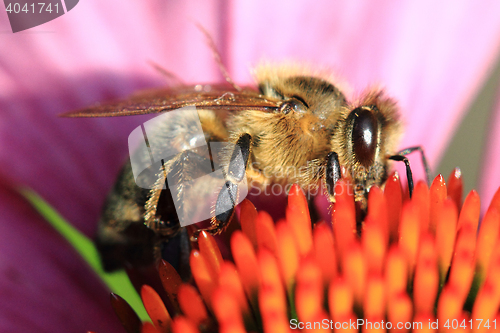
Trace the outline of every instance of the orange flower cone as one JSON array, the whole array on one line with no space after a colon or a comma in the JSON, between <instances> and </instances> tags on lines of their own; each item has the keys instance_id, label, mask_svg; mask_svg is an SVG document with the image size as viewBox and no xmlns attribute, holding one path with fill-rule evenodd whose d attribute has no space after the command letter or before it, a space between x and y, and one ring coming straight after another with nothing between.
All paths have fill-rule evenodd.
<instances>
[{"instance_id":1,"label":"orange flower cone","mask_svg":"<svg viewBox=\"0 0 500 333\"><path fill-rule=\"evenodd\" d=\"M321 221L312 227L306 199L299 187L295 185L290 190L285 220L274 223L266 212L257 212L251 203L245 200L241 205L241 231L233 232L230 243L232 260L224 260L213 237L202 231L199 240L199 250L192 250L190 261L194 284L181 283L176 271L165 262L160 265L160 274L170 301L174 302L175 313L171 316L152 287L144 286L140 294L153 323L140 324L135 317L122 314L131 312L121 300L112 302L128 332L269 332L290 332L296 329L313 332L341 331L352 332L394 331L399 332L444 332L450 330L469 332L500 332L500 189L496 194L480 224L479 197L473 190L461 204L462 188L460 171L455 170L446 184L442 176L436 177L429 189L423 182L416 183L413 199L405 198L397 174L390 175L384 190L372 187L368 200L368 211L359 236L356 227L355 203L346 182L340 181L336 187L336 200L332 212L332 226Z\"/></svg>"}]
</instances>

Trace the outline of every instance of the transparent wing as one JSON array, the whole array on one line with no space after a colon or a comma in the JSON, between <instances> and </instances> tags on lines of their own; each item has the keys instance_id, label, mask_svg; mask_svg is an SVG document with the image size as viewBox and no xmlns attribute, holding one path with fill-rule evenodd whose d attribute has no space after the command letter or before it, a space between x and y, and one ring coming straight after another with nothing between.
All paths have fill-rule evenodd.
<instances>
[{"instance_id":1,"label":"transparent wing","mask_svg":"<svg viewBox=\"0 0 500 333\"><path fill-rule=\"evenodd\" d=\"M213 206L226 181L220 161L221 155L225 152L234 150L234 146L228 148L229 143L222 141L227 137L220 135L220 141L207 142L207 138L213 138L217 135L213 133L205 133L203 129L209 118L213 122L215 118L208 116L214 111L206 110L198 110L192 106L164 113L146 122L134 130L129 137L129 145L138 147L131 153L131 167L135 182L141 188L151 190L146 206L145 220L147 225L156 230L168 232L173 226L166 221L172 222L173 210L162 211L166 206L175 208L175 224L177 220L182 227L210 219L213 215ZM246 185L242 183L240 192L243 199L246 195ZM170 194L172 199L165 201ZM233 209L232 205L227 210Z\"/></svg>"},{"instance_id":2,"label":"transparent wing","mask_svg":"<svg viewBox=\"0 0 500 333\"><path fill-rule=\"evenodd\" d=\"M134 95L127 99L119 101L103 103L90 107L62 114L59 116L66 117L107 117L137 115L163 112L177 109L188 106L193 106L212 110L223 109L235 111L242 110L254 110L266 112L271 112L277 109L280 101L260 95L256 90L246 88L241 91L237 91L229 85L198 85L196 86L180 87L171 89L151 90Z\"/></svg>"}]
</instances>

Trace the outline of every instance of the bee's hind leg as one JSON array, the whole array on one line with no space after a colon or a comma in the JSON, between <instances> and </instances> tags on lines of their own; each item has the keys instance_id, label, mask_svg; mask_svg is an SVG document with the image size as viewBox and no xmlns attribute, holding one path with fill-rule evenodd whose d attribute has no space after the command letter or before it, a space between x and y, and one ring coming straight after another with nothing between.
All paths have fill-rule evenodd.
<instances>
[{"instance_id":1,"label":"bee's hind leg","mask_svg":"<svg viewBox=\"0 0 500 333\"><path fill-rule=\"evenodd\" d=\"M212 219L210 228L205 230L213 234L218 234L226 228L234 214L234 210L239 201L238 200L240 190L239 187L245 178L249 159L251 151L252 138L250 134L244 132L238 139L236 143L227 167L226 180L217 198L215 205L214 217Z\"/></svg>"},{"instance_id":2,"label":"bee's hind leg","mask_svg":"<svg viewBox=\"0 0 500 333\"><path fill-rule=\"evenodd\" d=\"M315 203L316 196L309 196L307 197L308 207L309 213L311 221L311 224L314 225L320 221L321 220L321 216L320 213L319 213Z\"/></svg>"}]
</instances>

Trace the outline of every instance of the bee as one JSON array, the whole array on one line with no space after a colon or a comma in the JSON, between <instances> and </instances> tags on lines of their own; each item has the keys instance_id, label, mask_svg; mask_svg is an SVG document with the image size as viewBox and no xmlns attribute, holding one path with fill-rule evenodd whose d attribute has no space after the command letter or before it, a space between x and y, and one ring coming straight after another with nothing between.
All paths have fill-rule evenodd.
<instances>
[{"instance_id":1,"label":"bee","mask_svg":"<svg viewBox=\"0 0 500 333\"><path fill-rule=\"evenodd\" d=\"M242 188L248 184L266 186L270 184L297 184L308 189L322 187L331 202L335 202L334 186L341 177L348 178L354 185L354 198L362 210L366 209L367 194L372 186L383 186L387 178L390 159L406 163L410 194L413 187L410 167L406 155L421 148L416 146L396 153L399 136L402 128L396 102L379 89L368 90L356 102L350 102L328 76L300 66L282 66L262 65L255 70L257 86L241 88L228 79L229 84L187 86L147 92L122 101L103 104L66 114L67 117L108 117L169 112L185 107L195 107L194 111L181 113L160 124L154 136L149 137L149 147L161 147L170 151L169 157L151 165L146 176L135 177L133 170L133 158L123 168L113 189L107 199L99 224L96 242L106 270L113 270L125 265L137 266L151 264L158 258L161 245L175 240L186 243L186 237L176 238L182 228L179 219L179 205L191 204L183 210L192 213L202 203L199 197L209 198L213 194L210 226L204 229L213 234L218 234L227 227L242 196ZM218 188L211 188L210 181L188 187L188 183L213 171L214 163L221 166L223 180L217 179ZM217 155L198 142L229 142ZM137 158L143 161L150 159L145 152ZM138 180L146 182L150 186L138 186ZM203 133L200 138L199 125Z\"/></svg>"}]
</instances>

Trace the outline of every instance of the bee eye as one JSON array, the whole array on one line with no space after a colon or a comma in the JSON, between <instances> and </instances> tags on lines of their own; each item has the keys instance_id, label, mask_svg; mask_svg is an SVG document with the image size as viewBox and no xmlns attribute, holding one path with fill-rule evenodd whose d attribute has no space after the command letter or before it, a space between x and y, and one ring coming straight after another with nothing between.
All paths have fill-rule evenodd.
<instances>
[{"instance_id":1,"label":"bee eye","mask_svg":"<svg viewBox=\"0 0 500 333\"><path fill-rule=\"evenodd\" d=\"M351 124L352 132L352 138L351 136L353 152L356 158L363 166L368 167L374 162L375 155L378 139L378 122L376 117L371 110L360 107L352 111L351 112L348 117L348 123Z\"/></svg>"}]
</instances>

